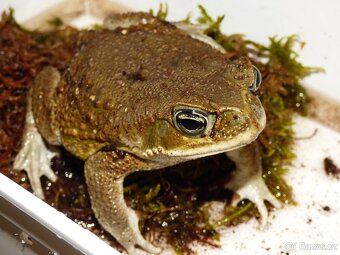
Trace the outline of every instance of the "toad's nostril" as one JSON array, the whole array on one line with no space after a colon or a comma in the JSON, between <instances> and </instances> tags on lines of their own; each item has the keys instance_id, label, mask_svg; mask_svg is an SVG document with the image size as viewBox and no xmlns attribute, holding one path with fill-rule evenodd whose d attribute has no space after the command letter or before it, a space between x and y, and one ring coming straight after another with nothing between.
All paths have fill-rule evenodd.
<instances>
[{"instance_id":1,"label":"toad's nostril","mask_svg":"<svg viewBox=\"0 0 340 255\"><path fill-rule=\"evenodd\" d=\"M233 110L226 110L218 115L217 119L213 128L213 130L210 136L212 138L218 140L226 140L230 139L235 136L246 131L249 127L250 122L248 117L244 114L241 112Z\"/></svg>"},{"instance_id":2,"label":"toad's nostril","mask_svg":"<svg viewBox=\"0 0 340 255\"><path fill-rule=\"evenodd\" d=\"M236 113L235 115L234 113L233 118L235 121L239 120L239 117Z\"/></svg>"}]
</instances>

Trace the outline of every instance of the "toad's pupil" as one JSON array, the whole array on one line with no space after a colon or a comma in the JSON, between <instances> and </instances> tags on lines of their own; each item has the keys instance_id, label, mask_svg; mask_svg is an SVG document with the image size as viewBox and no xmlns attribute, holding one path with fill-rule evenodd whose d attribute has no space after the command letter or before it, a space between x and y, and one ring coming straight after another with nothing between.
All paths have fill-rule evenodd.
<instances>
[{"instance_id":1,"label":"toad's pupil","mask_svg":"<svg viewBox=\"0 0 340 255\"><path fill-rule=\"evenodd\" d=\"M194 119L189 118L187 119L179 119L178 122L182 127L189 131L199 131L203 129L205 125L204 122L198 121Z\"/></svg>"},{"instance_id":2,"label":"toad's pupil","mask_svg":"<svg viewBox=\"0 0 340 255\"><path fill-rule=\"evenodd\" d=\"M208 126L208 114L205 112L199 109L187 108L183 108L181 109L177 109L175 110L173 118L174 124L178 131L182 132L181 133L191 137L201 137L205 133Z\"/></svg>"}]
</instances>

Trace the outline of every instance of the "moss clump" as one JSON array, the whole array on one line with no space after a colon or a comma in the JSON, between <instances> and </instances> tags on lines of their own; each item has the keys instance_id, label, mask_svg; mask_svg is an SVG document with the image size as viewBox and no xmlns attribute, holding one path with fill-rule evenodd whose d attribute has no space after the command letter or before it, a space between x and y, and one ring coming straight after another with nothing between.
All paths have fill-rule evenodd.
<instances>
[{"instance_id":1,"label":"moss clump","mask_svg":"<svg viewBox=\"0 0 340 255\"><path fill-rule=\"evenodd\" d=\"M147 235L151 240L158 239L164 240L172 246L178 254L189 254L193 253L189 245L194 241L204 244L218 246L215 241L219 239L219 235L210 222L209 206L206 204L213 200L225 203L229 203L232 195L231 191L223 188L223 184L228 181L230 169L233 169L233 163L227 159L225 155L216 155L216 156L189 162L163 170L144 173L137 173L133 174L126 179L125 188L125 192L128 204L139 213L140 219L140 227L143 233Z\"/></svg>"},{"instance_id":2,"label":"moss clump","mask_svg":"<svg viewBox=\"0 0 340 255\"><path fill-rule=\"evenodd\" d=\"M150 9L149 12L152 15L156 16L161 19L164 20L167 18L168 14L168 4L166 4L160 3L159 8L156 14L154 11L155 10Z\"/></svg>"},{"instance_id":3,"label":"moss clump","mask_svg":"<svg viewBox=\"0 0 340 255\"><path fill-rule=\"evenodd\" d=\"M58 28L62 27L64 24L63 20L59 17L53 17L52 19L48 20L48 24L53 27Z\"/></svg>"}]
</instances>

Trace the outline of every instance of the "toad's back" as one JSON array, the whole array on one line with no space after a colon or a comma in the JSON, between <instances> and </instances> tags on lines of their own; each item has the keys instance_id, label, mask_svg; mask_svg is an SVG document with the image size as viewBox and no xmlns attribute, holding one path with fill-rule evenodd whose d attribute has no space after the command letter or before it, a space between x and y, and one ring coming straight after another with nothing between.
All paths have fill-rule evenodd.
<instances>
[{"instance_id":1,"label":"toad's back","mask_svg":"<svg viewBox=\"0 0 340 255\"><path fill-rule=\"evenodd\" d=\"M200 101L203 107L215 111L211 103L228 105L232 107L242 107L243 99L237 84L230 83L226 78L229 62L225 56L205 43L195 40L185 33L168 23L160 23L126 28L118 28L113 31L108 30L94 31L85 34L80 41L79 50L65 76L59 95L60 126L61 134L66 137L74 135L82 139L86 138L105 141L114 144L118 142L118 135L123 131L128 133L138 129L140 133L149 123L156 119L170 119L171 110L177 103L192 104L196 101Z\"/></svg>"}]
</instances>

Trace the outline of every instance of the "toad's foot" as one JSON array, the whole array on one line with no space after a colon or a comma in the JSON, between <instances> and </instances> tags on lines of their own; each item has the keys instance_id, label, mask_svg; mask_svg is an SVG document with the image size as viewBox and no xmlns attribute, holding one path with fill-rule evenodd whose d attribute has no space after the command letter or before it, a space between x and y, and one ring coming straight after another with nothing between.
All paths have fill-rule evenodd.
<instances>
[{"instance_id":1,"label":"toad's foot","mask_svg":"<svg viewBox=\"0 0 340 255\"><path fill-rule=\"evenodd\" d=\"M135 255L137 252L137 247L142 249L150 253L155 254L160 253L161 249L156 247L143 238L138 227L138 217L132 209L128 208L124 200L123 187L123 182L126 175L133 169L143 169L145 162L131 155L127 154L122 158L117 157L114 152L104 152L100 151L86 159L85 165L85 175L91 200L92 208L99 222L103 228L116 238L119 243L124 247L129 255Z\"/></svg>"},{"instance_id":2,"label":"toad's foot","mask_svg":"<svg viewBox=\"0 0 340 255\"><path fill-rule=\"evenodd\" d=\"M26 115L26 124L21 148L15 159L13 168L18 171L22 170L26 171L31 184L32 189L35 195L40 198L44 200L44 196L41 184L40 177L44 175L53 182L56 181L57 177L52 170L50 164L53 157L59 153L55 150L49 149L44 142L40 134L35 126L33 115L31 111L28 111Z\"/></svg>"},{"instance_id":3,"label":"toad's foot","mask_svg":"<svg viewBox=\"0 0 340 255\"><path fill-rule=\"evenodd\" d=\"M276 208L281 208L282 206L281 202L271 193L260 175L257 175L248 180L246 184L242 187L236 190L237 194L241 197L233 201L233 205L235 205L240 201L244 199L248 199L256 205L261 217L261 224L259 228L264 229L267 224L268 217L268 213L267 208L264 202L266 200L272 204ZM231 186L233 186L231 182Z\"/></svg>"},{"instance_id":4,"label":"toad's foot","mask_svg":"<svg viewBox=\"0 0 340 255\"><path fill-rule=\"evenodd\" d=\"M225 186L239 194L240 198L234 201L234 205L243 199L247 199L253 202L257 207L259 211L261 218L261 223L260 228L262 229L266 226L268 218L268 212L264 202L266 200L272 204L275 208L281 208L281 204L274 195L272 195L261 176L262 170L261 159L258 146L256 142L253 143L241 148L234 151L227 152L227 156L234 161L236 165L236 169L233 173L231 181Z\"/></svg>"},{"instance_id":5,"label":"toad's foot","mask_svg":"<svg viewBox=\"0 0 340 255\"><path fill-rule=\"evenodd\" d=\"M125 233L126 235L129 239L129 243L130 243L126 248L128 254L130 255L134 255L138 252L137 251L136 247L138 246L144 250L152 254L158 254L163 250L160 248L156 247L148 241L143 238L138 227L138 218L136 214L133 210L129 208L128 211L128 216L129 220L131 223L131 231L133 232L130 232L129 228L126 228L126 232Z\"/></svg>"}]
</instances>

